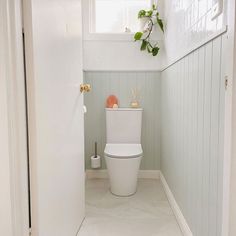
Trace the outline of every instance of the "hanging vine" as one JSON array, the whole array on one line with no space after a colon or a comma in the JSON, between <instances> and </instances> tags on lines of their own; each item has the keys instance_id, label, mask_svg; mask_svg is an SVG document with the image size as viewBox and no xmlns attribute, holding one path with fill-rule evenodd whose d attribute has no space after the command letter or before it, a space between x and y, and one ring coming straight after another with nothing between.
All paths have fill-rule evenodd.
<instances>
[{"instance_id":1,"label":"hanging vine","mask_svg":"<svg viewBox=\"0 0 236 236\"><path fill-rule=\"evenodd\" d=\"M164 33L164 28L162 19L159 17L159 13L155 4L153 4L151 10L140 10L138 14L138 19L143 23L143 27L142 31L136 32L134 36L134 40L137 41L141 41L141 45L140 50L143 51L147 50L146 51L154 56L158 54L160 48L158 47L158 43L151 40L151 36L155 25L158 25L162 32Z\"/></svg>"}]
</instances>

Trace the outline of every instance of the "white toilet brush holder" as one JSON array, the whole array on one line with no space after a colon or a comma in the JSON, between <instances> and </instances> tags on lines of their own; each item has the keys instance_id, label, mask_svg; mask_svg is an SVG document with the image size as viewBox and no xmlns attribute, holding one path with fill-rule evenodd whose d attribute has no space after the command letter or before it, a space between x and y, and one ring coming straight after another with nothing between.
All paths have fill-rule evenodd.
<instances>
[{"instance_id":1,"label":"white toilet brush holder","mask_svg":"<svg viewBox=\"0 0 236 236\"><path fill-rule=\"evenodd\" d=\"M100 168L101 166L101 158L98 154L97 156L97 142L95 142L95 155L91 156L91 168L96 169Z\"/></svg>"},{"instance_id":2,"label":"white toilet brush holder","mask_svg":"<svg viewBox=\"0 0 236 236\"><path fill-rule=\"evenodd\" d=\"M101 157L97 155L96 156L94 155L92 156L91 157L91 168L93 169L97 169L101 167Z\"/></svg>"}]
</instances>

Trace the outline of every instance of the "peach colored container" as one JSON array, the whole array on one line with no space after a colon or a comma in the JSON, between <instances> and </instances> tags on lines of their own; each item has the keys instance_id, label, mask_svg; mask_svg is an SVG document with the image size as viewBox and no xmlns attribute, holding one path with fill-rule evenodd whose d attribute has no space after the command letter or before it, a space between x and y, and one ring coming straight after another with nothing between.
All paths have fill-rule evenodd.
<instances>
[{"instance_id":1,"label":"peach colored container","mask_svg":"<svg viewBox=\"0 0 236 236\"><path fill-rule=\"evenodd\" d=\"M108 108L112 108L115 106L113 105L118 105L118 100L116 96L115 95L111 95L107 98L106 103L106 107Z\"/></svg>"}]
</instances>

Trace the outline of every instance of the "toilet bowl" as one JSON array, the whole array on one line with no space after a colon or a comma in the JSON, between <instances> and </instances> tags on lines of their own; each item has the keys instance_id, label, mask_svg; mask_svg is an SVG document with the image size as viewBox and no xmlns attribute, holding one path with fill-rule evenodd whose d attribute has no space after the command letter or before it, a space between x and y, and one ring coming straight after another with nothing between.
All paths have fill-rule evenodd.
<instances>
[{"instance_id":1,"label":"toilet bowl","mask_svg":"<svg viewBox=\"0 0 236 236\"><path fill-rule=\"evenodd\" d=\"M141 143L142 110L142 109L121 108L115 109L110 109L106 108L106 131L107 143L104 151L104 155L108 172L110 183L110 188L111 192L115 195L122 196L128 196L132 195L136 192L137 188L138 173L141 161L143 154Z\"/></svg>"},{"instance_id":2,"label":"toilet bowl","mask_svg":"<svg viewBox=\"0 0 236 236\"><path fill-rule=\"evenodd\" d=\"M104 153L110 181L110 188L111 192L115 195L122 196L128 196L132 195L136 192L137 186L138 173L142 156L143 151L142 150L141 144L106 144Z\"/></svg>"}]
</instances>

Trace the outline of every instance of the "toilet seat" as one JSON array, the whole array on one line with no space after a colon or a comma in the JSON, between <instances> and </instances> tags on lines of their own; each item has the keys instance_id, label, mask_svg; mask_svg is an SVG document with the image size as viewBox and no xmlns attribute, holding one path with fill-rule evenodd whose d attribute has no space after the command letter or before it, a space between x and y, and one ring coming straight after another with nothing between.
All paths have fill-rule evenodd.
<instances>
[{"instance_id":1,"label":"toilet seat","mask_svg":"<svg viewBox=\"0 0 236 236\"><path fill-rule=\"evenodd\" d=\"M104 153L107 157L114 158L126 159L139 157L142 156L143 152L141 144L117 144L109 143L111 144L106 144L106 146L104 152Z\"/></svg>"}]
</instances>

